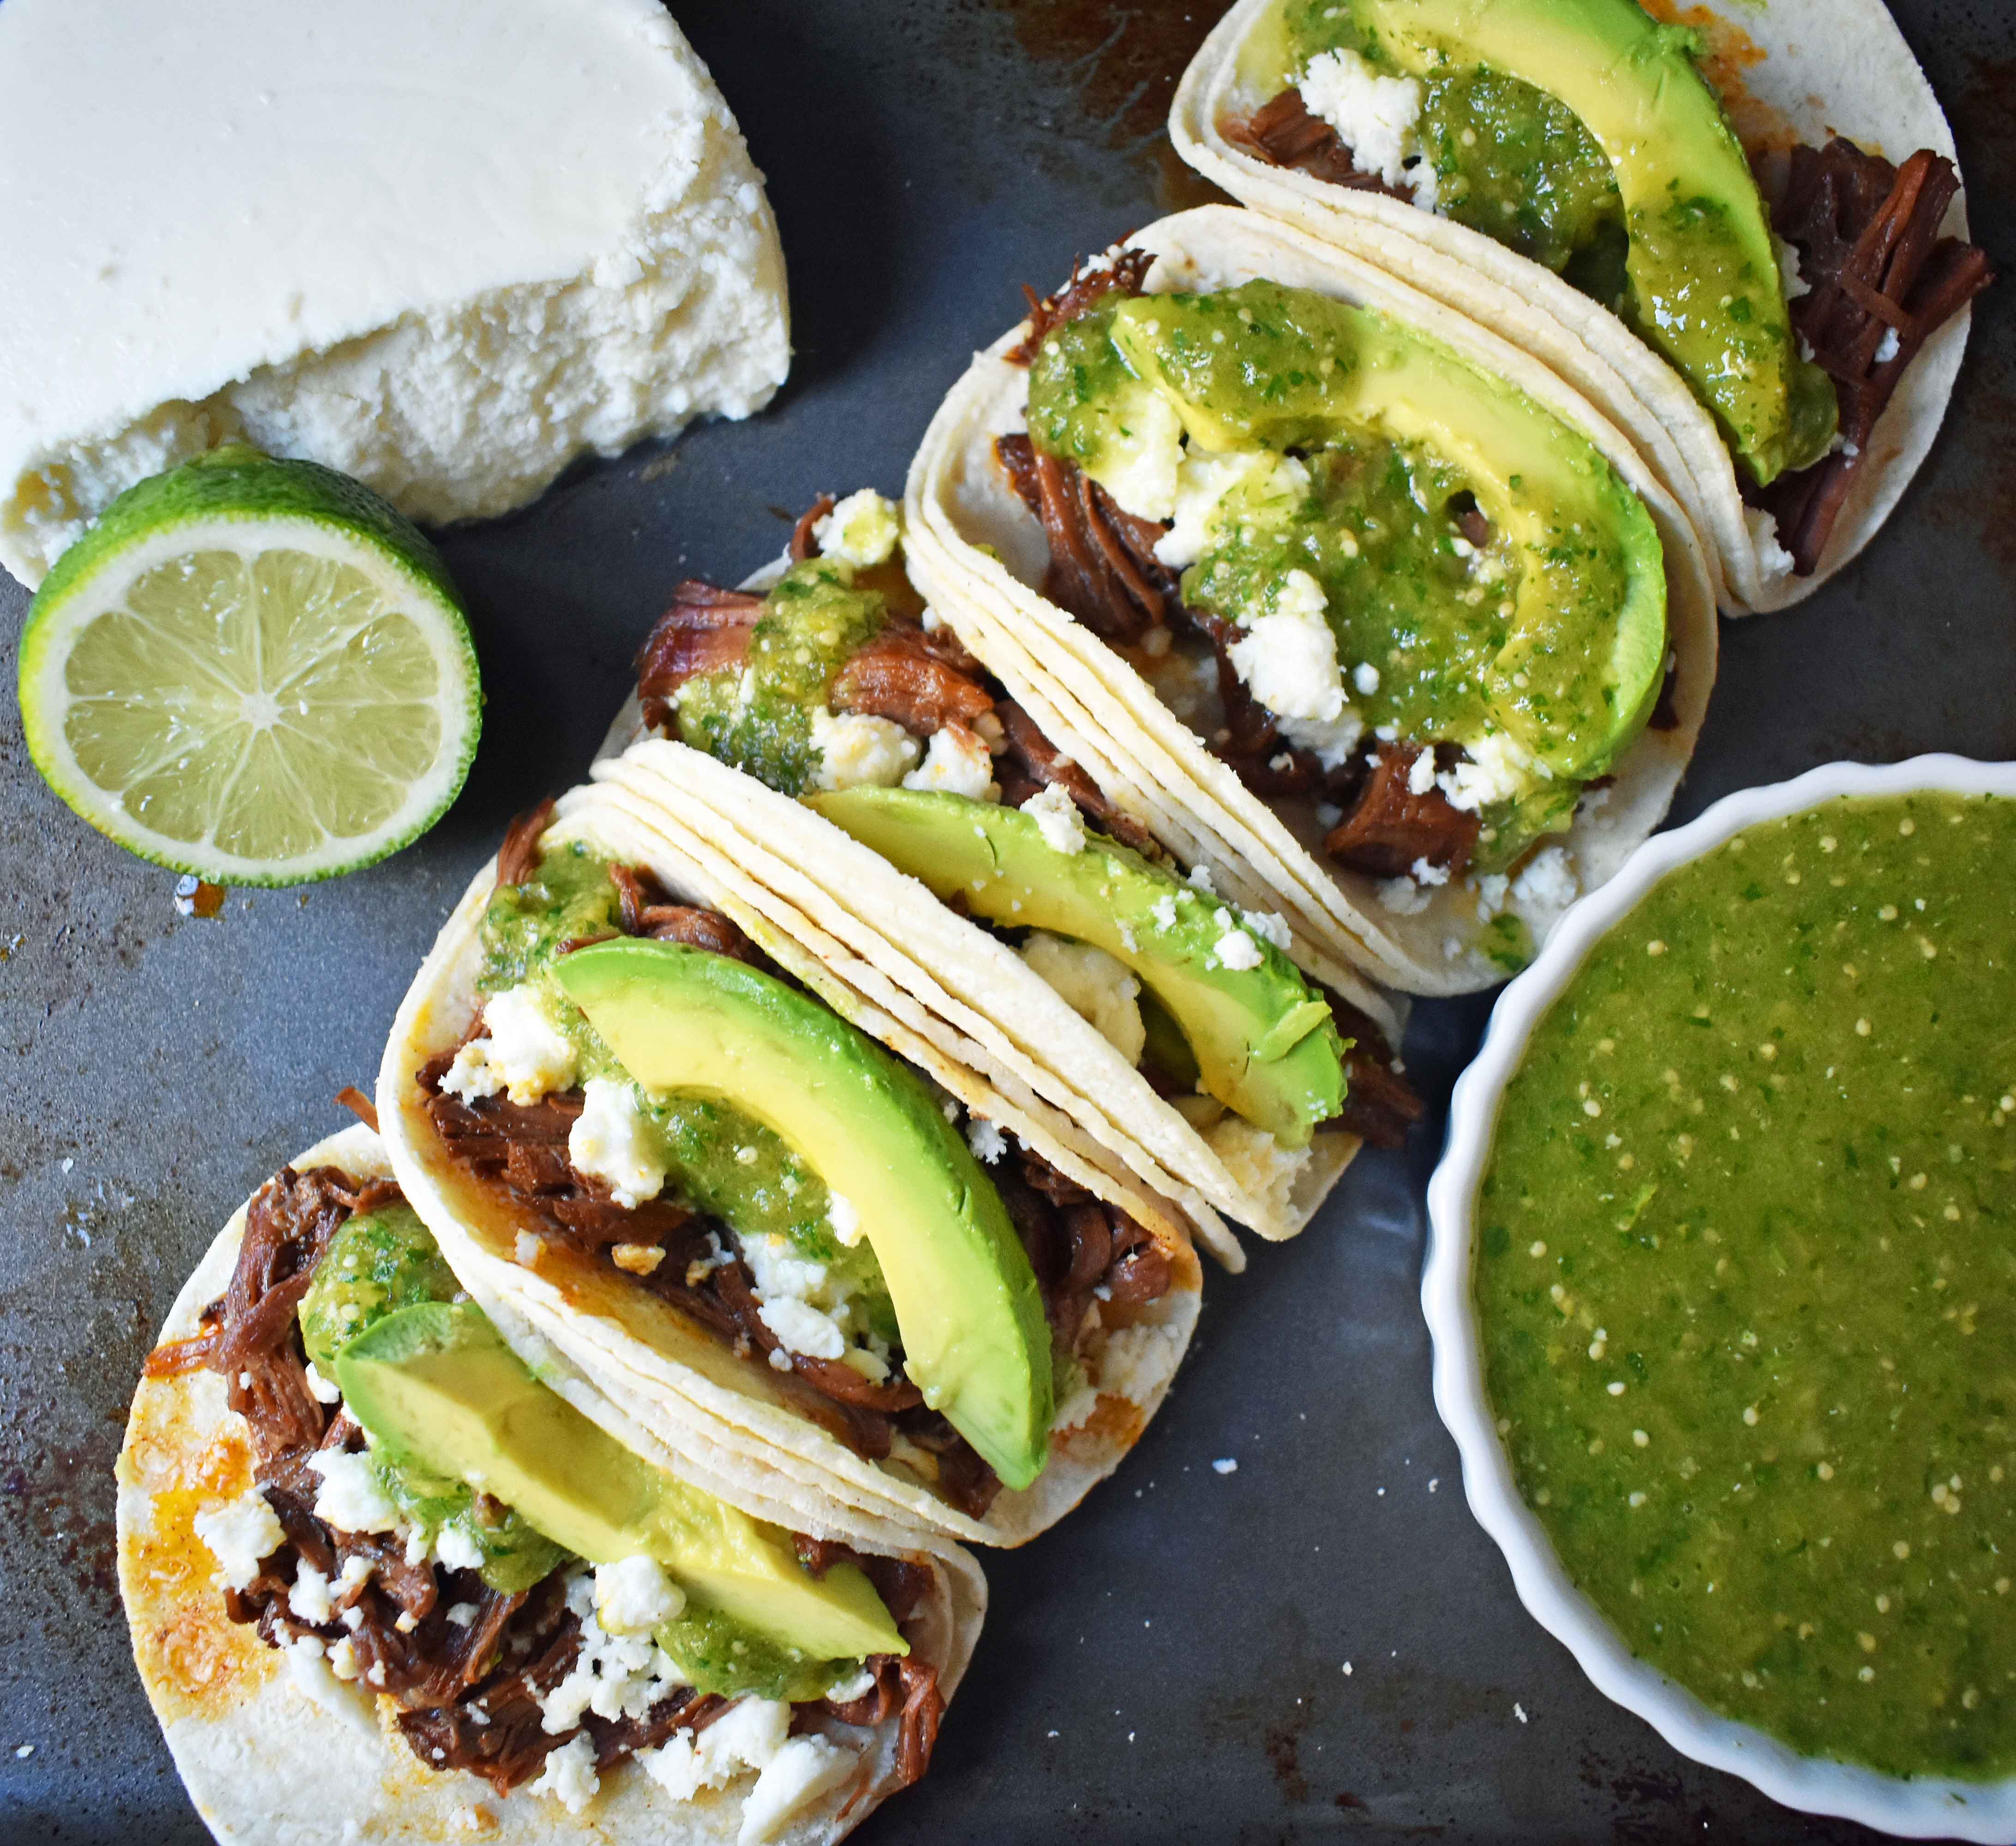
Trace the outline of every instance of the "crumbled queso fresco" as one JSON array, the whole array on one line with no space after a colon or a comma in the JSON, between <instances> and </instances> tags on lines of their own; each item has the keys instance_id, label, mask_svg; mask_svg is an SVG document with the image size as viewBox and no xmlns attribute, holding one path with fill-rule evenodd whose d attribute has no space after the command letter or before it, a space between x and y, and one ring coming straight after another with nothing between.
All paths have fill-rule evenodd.
<instances>
[{"instance_id":1,"label":"crumbled queso fresco","mask_svg":"<svg viewBox=\"0 0 2016 1846\"><path fill-rule=\"evenodd\" d=\"M1890 1774L1985 1778L2016 1772L2016 802L1928 795L1834 802L1751 830L1667 877L1596 949L1539 1024L1506 1094L1478 1205L1474 1282L1490 1395L1520 1486L1574 1577L1638 1653L1720 1712L1760 1725L1802 1752L1861 1762Z\"/></svg>"}]
</instances>

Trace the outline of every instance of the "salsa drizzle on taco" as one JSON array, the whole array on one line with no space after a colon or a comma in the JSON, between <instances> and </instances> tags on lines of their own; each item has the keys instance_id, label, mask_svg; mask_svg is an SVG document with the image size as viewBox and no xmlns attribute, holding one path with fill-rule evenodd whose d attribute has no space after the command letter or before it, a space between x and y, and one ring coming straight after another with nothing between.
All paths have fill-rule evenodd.
<instances>
[{"instance_id":1,"label":"salsa drizzle on taco","mask_svg":"<svg viewBox=\"0 0 2016 1846\"><path fill-rule=\"evenodd\" d=\"M854 1764L829 1735L899 1719L895 1787L916 1780L928 1765L942 1710L935 1668L911 1650L825 1662L800 1659L730 1615L689 1599L647 1555L591 1568L510 1505L419 1466L354 1411L337 1381L350 1361L421 1314L481 1336L488 1331L395 1183L318 1166L282 1170L251 1199L229 1288L202 1313L198 1331L150 1354L146 1375L160 1380L206 1367L226 1379L228 1407L246 1421L254 1458L254 1486L239 1498L197 1513L195 1533L218 1556L229 1619L254 1627L319 1706L340 1698L340 1682L394 1701L398 1732L428 1770L473 1774L501 1794L527 1784L580 1812L607 1774L631 1758L676 1797L758 1768L748 1812L768 1812L762 1837ZM588 1419L552 1398L545 1406L574 1442L597 1444L684 1503L711 1509L745 1545L769 1545L771 1566L813 1584L859 1572L853 1602L891 1635L910 1625L931 1586L924 1567L760 1526L627 1455ZM508 1388L550 1399L492 1336Z\"/></svg>"},{"instance_id":2,"label":"salsa drizzle on taco","mask_svg":"<svg viewBox=\"0 0 2016 1846\"><path fill-rule=\"evenodd\" d=\"M808 1160L772 1131L720 1099L647 1091L632 1079L579 1012L547 989L563 958L593 943L622 938L678 943L783 978L733 922L716 910L671 903L646 870L607 862L575 844L539 849L544 809L516 823L499 858L498 886L483 924L484 1005L459 1046L434 1056L419 1073L427 1116L451 1160L529 1216L538 1238L563 1244L649 1293L767 1375L804 1413L863 1458L903 1457L969 1516L981 1518L1002 1484L995 1470L905 1372L902 1333L876 1250ZM1096 1300L1109 1319L1158 1300L1171 1285L1169 1262L1147 1231L1118 1207L1097 1200L1010 1133L974 1119L966 1130L986 1164L973 1178L999 1195L1035 1280L1053 1350L1067 1374ZM531 1047L550 1034L544 1068ZM518 1258L537 1267L536 1246ZM515 1062L521 1080L502 1080Z\"/></svg>"},{"instance_id":3,"label":"salsa drizzle on taco","mask_svg":"<svg viewBox=\"0 0 2016 1846\"><path fill-rule=\"evenodd\" d=\"M1768 207L1706 73L1697 32L1655 22L1632 0L1287 0L1272 25L1258 27L1247 56L1280 68L1280 88L1257 108L1226 114L1218 125L1226 142L1247 157L1353 191L1374 191L1453 221L1540 265L1611 311L1670 362L1715 420L1737 466L1744 499L1772 517L1795 575L1814 572L1866 454L1876 421L1924 343L1993 279L1985 252L1940 230L1960 182L1951 160L1927 148L1895 164L1840 137L1766 160L1776 204Z\"/></svg>"}]
</instances>

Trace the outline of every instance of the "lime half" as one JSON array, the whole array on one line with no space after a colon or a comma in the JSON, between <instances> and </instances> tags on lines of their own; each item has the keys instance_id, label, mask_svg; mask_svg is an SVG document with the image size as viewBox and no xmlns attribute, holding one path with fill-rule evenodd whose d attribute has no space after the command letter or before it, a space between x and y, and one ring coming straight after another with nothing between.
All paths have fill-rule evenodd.
<instances>
[{"instance_id":1,"label":"lime half","mask_svg":"<svg viewBox=\"0 0 2016 1846\"><path fill-rule=\"evenodd\" d=\"M481 698L473 647L459 598L435 549L402 515L355 481L311 463L276 461L243 446L221 449L130 489L59 559L31 604L20 656L19 694L30 753L49 784L81 817L140 856L224 885L281 885L319 878L373 864L417 837L441 815L462 785L477 742Z\"/></svg>"}]
</instances>

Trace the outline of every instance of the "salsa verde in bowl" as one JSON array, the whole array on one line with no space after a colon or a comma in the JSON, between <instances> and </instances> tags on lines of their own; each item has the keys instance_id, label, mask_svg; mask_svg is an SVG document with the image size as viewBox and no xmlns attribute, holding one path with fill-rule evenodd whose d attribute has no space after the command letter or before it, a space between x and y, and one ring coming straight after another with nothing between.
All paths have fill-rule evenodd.
<instances>
[{"instance_id":1,"label":"salsa verde in bowl","mask_svg":"<svg viewBox=\"0 0 2016 1846\"><path fill-rule=\"evenodd\" d=\"M1650 841L1611 883L1571 911L1541 957L1501 997L1482 1051L1456 1088L1448 1148L1429 1189L1431 1239L1424 1285L1439 1410L1459 1442L1471 1507L1507 1554L1521 1599L1598 1684L1690 1756L1744 1776L1780 1801L1905 1833L2006 1841L2016 1835L2016 768L1930 756L1882 770L1841 765L1728 799L1689 826Z\"/></svg>"}]
</instances>

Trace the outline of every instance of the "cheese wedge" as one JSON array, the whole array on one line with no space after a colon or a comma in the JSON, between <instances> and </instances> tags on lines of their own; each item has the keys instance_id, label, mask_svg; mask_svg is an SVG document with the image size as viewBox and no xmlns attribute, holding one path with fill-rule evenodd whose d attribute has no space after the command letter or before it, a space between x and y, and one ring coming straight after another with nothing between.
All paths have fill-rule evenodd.
<instances>
[{"instance_id":1,"label":"cheese wedge","mask_svg":"<svg viewBox=\"0 0 2016 1846\"><path fill-rule=\"evenodd\" d=\"M499 514L534 497L574 457L675 432L697 415L747 416L764 405L787 374L789 346L783 260L762 184L725 103L657 0L5 0L0 16L0 562L31 587L88 522L133 482L226 439L322 462L362 479L415 517L434 523Z\"/></svg>"}]
</instances>

